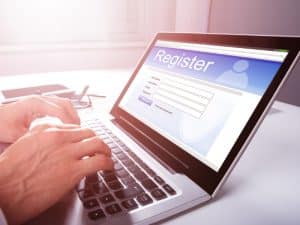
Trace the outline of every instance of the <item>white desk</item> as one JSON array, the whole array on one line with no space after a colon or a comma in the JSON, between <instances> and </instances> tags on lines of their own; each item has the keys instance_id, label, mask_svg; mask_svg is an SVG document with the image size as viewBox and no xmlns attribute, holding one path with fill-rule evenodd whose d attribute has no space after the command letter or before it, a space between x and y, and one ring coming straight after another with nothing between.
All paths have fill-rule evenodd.
<instances>
[{"instance_id":1,"label":"white desk","mask_svg":"<svg viewBox=\"0 0 300 225\"><path fill-rule=\"evenodd\" d=\"M255 224L270 225L284 225L300 224L300 153L299 149L300 127L300 108L295 106L279 102L275 102L273 107L259 129L249 146L231 175L214 200L201 207L196 208L166 221L164 224L207 224L211 225L236 224L251 225Z\"/></svg>"},{"instance_id":2,"label":"white desk","mask_svg":"<svg viewBox=\"0 0 300 225\"><path fill-rule=\"evenodd\" d=\"M300 153L299 149L300 127L300 108L295 106L279 102L275 102L274 106L266 118L243 156L227 182L221 189L218 195L213 201L185 212L159 223L160 224L207 224L211 225L218 224L247 224L251 225L256 224L268 224L273 225L280 224L300 224ZM92 93L106 94L110 95L105 101L103 110L108 110L111 103L118 95L126 81L127 81L131 72L121 71L82 71L77 72L56 73L45 75L35 75L4 77L0 77L0 89L25 86L23 84L29 84L62 83L68 86L81 89L86 84L90 84ZM59 205L50 209L45 213L33 220L30 224L57 224L56 220L59 209Z\"/></svg>"}]
</instances>

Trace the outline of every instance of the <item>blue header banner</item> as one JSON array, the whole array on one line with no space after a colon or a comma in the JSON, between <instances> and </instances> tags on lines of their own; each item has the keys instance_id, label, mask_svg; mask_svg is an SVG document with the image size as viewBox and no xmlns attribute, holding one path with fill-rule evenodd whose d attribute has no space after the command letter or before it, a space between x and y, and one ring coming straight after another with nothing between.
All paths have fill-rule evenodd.
<instances>
[{"instance_id":1,"label":"blue header banner","mask_svg":"<svg viewBox=\"0 0 300 225\"><path fill-rule=\"evenodd\" d=\"M226 86L259 95L263 95L263 94L276 74L282 63L278 62L250 58L224 55L219 54L207 53L191 50L179 49L155 46L151 51L146 61L146 64L161 69L185 75Z\"/></svg>"}]
</instances>

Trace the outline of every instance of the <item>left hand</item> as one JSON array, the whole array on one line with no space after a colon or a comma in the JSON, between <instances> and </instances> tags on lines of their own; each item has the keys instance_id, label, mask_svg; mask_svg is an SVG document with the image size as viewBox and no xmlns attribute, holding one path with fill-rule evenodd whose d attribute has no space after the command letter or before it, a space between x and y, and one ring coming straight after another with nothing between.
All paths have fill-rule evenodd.
<instances>
[{"instance_id":1,"label":"left hand","mask_svg":"<svg viewBox=\"0 0 300 225\"><path fill-rule=\"evenodd\" d=\"M19 138L27 132L32 121L39 117L50 116L57 117L65 123L74 124L79 124L80 120L75 109L73 107L70 100L56 97L36 96L25 98L14 103L9 104L0 106L0 142L11 143L15 142Z\"/></svg>"}]
</instances>

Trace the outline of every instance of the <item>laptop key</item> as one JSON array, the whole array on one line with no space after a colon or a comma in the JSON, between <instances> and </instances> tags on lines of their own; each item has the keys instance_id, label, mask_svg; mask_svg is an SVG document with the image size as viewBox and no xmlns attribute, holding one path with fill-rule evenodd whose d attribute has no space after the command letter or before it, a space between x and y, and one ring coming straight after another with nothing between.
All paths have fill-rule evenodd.
<instances>
[{"instance_id":1,"label":"laptop key","mask_svg":"<svg viewBox=\"0 0 300 225\"><path fill-rule=\"evenodd\" d=\"M141 169L135 165L130 165L132 166L128 166L127 168L130 172L134 174L142 171L141 170Z\"/></svg>"},{"instance_id":2,"label":"laptop key","mask_svg":"<svg viewBox=\"0 0 300 225\"><path fill-rule=\"evenodd\" d=\"M95 129L94 130L98 137L99 136L101 137L104 136L102 137L106 136L105 132L103 130L99 130Z\"/></svg>"},{"instance_id":3,"label":"laptop key","mask_svg":"<svg viewBox=\"0 0 300 225\"><path fill-rule=\"evenodd\" d=\"M132 158L136 160L136 159L140 159L139 158L134 152L131 151L127 153L132 157Z\"/></svg>"},{"instance_id":4,"label":"laptop key","mask_svg":"<svg viewBox=\"0 0 300 225\"><path fill-rule=\"evenodd\" d=\"M110 139L108 135L107 137L107 134L97 134L100 138L102 141L109 140Z\"/></svg>"},{"instance_id":5,"label":"laptop key","mask_svg":"<svg viewBox=\"0 0 300 225\"><path fill-rule=\"evenodd\" d=\"M99 182L101 183L95 184L93 185L93 189L96 194L100 194L101 195L106 193L109 192L108 188L106 186L103 182Z\"/></svg>"},{"instance_id":6,"label":"laptop key","mask_svg":"<svg viewBox=\"0 0 300 225\"><path fill-rule=\"evenodd\" d=\"M120 145L124 151L128 152L129 151L131 150L123 143L124 144L120 144Z\"/></svg>"},{"instance_id":7,"label":"laptop key","mask_svg":"<svg viewBox=\"0 0 300 225\"><path fill-rule=\"evenodd\" d=\"M104 175L104 179L107 183L117 180L117 178L114 174L110 174L105 176Z\"/></svg>"},{"instance_id":8,"label":"laptop key","mask_svg":"<svg viewBox=\"0 0 300 225\"><path fill-rule=\"evenodd\" d=\"M134 165L134 163L131 159L127 158L129 159L121 159L122 162L126 167Z\"/></svg>"},{"instance_id":9,"label":"laptop key","mask_svg":"<svg viewBox=\"0 0 300 225\"><path fill-rule=\"evenodd\" d=\"M105 139L102 139L103 142L108 145L114 142L113 141L113 140L109 138Z\"/></svg>"},{"instance_id":10,"label":"laptop key","mask_svg":"<svg viewBox=\"0 0 300 225\"><path fill-rule=\"evenodd\" d=\"M154 171L153 170L149 168L149 166L144 163L140 158L137 158L139 157L135 155L134 157L133 157L140 167L141 167L148 173L152 176L156 175Z\"/></svg>"},{"instance_id":11,"label":"laptop key","mask_svg":"<svg viewBox=\"0 0 300 225\"><path fill-rule=\"evenodd\" d=\"M129 211L133 210L134 209L138 208L138 205L134 199L128 199L124 201L121 203L122 206Z\"/></svg>"},{"instance_id":12,"label":"laptop key","mask_svg":"<svg viewBox=\"0 0 300 225\"><path fill-rule=\"evenodd\" d=\"M156 200L160 200L165 198L168 196L160 189L156 189L152 191L151 190L151 194Z\"/></svg>"},{"instance_id":13,"label":"laptop key","mask_svg":"<svg viewBox=\"0 0 300 225\"><path fill-rule=\"evenodd\" d=\"M100 127L98 123L97 125L93 127L89 127L92 129L97 132L105 132L103 128L101 126Z\"/></svg>"},{"instance_id":14,"label":"laptop key","mask_svg":"<svg viewBox=\"0 0 300 225\"><path fill-rule=\"evenodd\" d=\"M119 153L118 154L117 152L116 157L121 160L128 159L128 157L125 153L121 152Z\"/></svg>"},{"instance_id":15,"label":"laptop key","mask_svg":"<svg viewBox=\"0 0 300 225\"><path fill-rule=\"evenodd\" d=\"M121 170L115 171L116 176L120 177L121 178L130 176L130 175L126 170L122 169Z\"/></svg>"},{"instance_id":16,"label":"laptop key","mask_svg":"<svg viewBox=\"0 0 300 225\"><path fill-rule=\"evenodd\" d=\"M118 143L120 146L124 146L124 144L121 140L117 140L116 143Z\"/></svg>"},{"instance_id":17,"label":"laptop key","mask_svg":"<svg viewBox=\"0 0 300 225\"><path fill-rule=\"evenodd\" d=\"M127 151L132 151L122 142L118 141L117 144L118 142L119 146L123 148L125 150L123 151L129 152Z\"/></svg>"},{"instance_id":18,"label":"laptop key","mask_svg":"<svg viewBox=\"0 0 300 225\"><path fill-rule=\"evenodd\" d=\"M113 140L117 142L121 140L116 136L113 134L111 136Z\"/></svg>"},{"instance_id":19,"label":"laptop key","mask_svg":"<svg viewBox=\"0 0 300 225\"><path fill-rule=\"evenodd\" d=\"M114 163L118 163L119 162L117 158L114 156L111 157L111 158Z\"/></svg>"},{"instance_id":20,"label":"laptop key","mask_svg":"<svg viewBox=\"0 0 300 225\"><path fill-rule=\"evenodd\" d=\"M105 210L107 213L111 215L114 214L118 213L122 211L121 207L117 204L113 204L111 205L106 207Z\"/></svg>"},{"instance_id":21,"label":"laptop key","mask_svg":"<svg viewBox=\"0 0 300 225\"><path fill-rule=\"evenodd\" d=\"M149 191L158 187L153 181L149 179L146 179L141 182L144 187L148 190L149 190Z\"/></svg>"},{"instance_id":22,"label":"laptop key","mask_svg":"<svg viewBox=\"0 0 300 225\"><path fill-rule=\"evenodd\" d=\"M139 158L136 158L135 160L142 168L142 165L145 165L143 161Z\"/></svg>"},{"instance_id":23,"label":"laptop key","mask_svg":"<svg viewBox=\"0 0 300 225\"><path fill-rule=\"evenodd\" d=\"M100 202L104 204L110 203L115 201L114 197L110 194L106 194L108 195L105 195L99 198Z\"/></svg>"},{"instance_id":24,"label":"laptop key","mask_svg":"<svg viewBox=\"0 0 300 225\"><path fill-rule=\"evenodd\" d=\"M147 176L144 172L140 171L141 172L138 172L134 174L135 178L139 180L140 181L144 180L148 178Z\"/></svg>"},{"instance_id":25,"label":"laptop key","mask_svg":"<svg viewBox=\"0 0 300 225\"><path fill-rule=\"evenodd\" d=\"M137 201L142 205L145 206L143 205L147 205L153 202L152 198L147 194L145 193L143 193L137 197Z\"/></svg>"},{"instance_id":26,"label":"laptop key","mask_svg":"<svg viewBox=\"0 0 300 225\"><path fill-rule=\"evenodd\" d=\"M123 167L120 163L116 162L114 165L114 169L115 171L123 169Z\"/></svg>"},{"instance_id":27,"label":"laptop key","mask_svg":"<svg viewBox=\"0 0 300 225\"><path fill-rule=\"evenodd\" d=\"M130 184L135 183L135 180L130 176L126 177L122 177L121 180L123 183L124 184L127 186Z\"/></svg>"},{"instance_id":28,"label":"laptop key","mask_svg":"<svg viewBox=\"0 0 300 225\"><path fill-rule=\"evenodd\" d=\"M110 143L106 145L111 149L118 148L118 146L114 143Z\"/></svg>"},{"instance_id":29,"label":"laptop key","mask_svg":"<svg viewBox=\"0 0 300 225\"><path fill-rule=\"evenodd\" d=\"M91 200L84 201L83 204L85 208L89 209L99 206L99 204L96 199L89 199Z\"/></svg>"},{"instance_id":30,"label":"laptop key","mask_svg":"<svg viewBox=\"0 0 300 225\"><path fill-rule=\"evenodd\" d=\"M165 191L171 195L175 195L176 193L176 191L169 185L168 184L164 184L163 187Z\"/></svg>"},{"instance_id":31,"label":"laptop key","mask_svg":"<svg viewBox=\"0 0 300 225\"><path fill-rule=\"evenodd\" d=\"M144 191L139 184L135 183L131 183L133 184L130 184L125 188L121 190L115 192L115 196L120 199L131 198L133 198L144 192Z\"/></svg>"},{"instance_id":32,"label":"laptop key","mask_svg":"<svg viewBox=\"0 0 300 225\"><path fill-rule=\"evenodd\" d=\"M121 183L120 182L116 180L116 181L108 183L108 186L113 190L117 190L122 188L123 187Z\"/></svg>"},{"instance_id":33,"label":"laptop key","mask_svg":"<svg viewBox=\"0 0 300 225\"><path fill-rule=\"evenodd\" d=\"M162 184L166 183L165 182L160 176L155 176L154 179L157 183Z\"/></svg>"},{"instance_id":34,"label":"laptop key","mask_svg":"<svg viewBox=\"0 0 300 225\"><path fill-rule=\"evenodd\" d=\"M88 126L89 128L94 130L99 128L99 125L97 124L90 124L92 123L88 124Z\"/></svg>"},{"instance_id":35,"label":"laptop key","mask_svg":"<svg viewBox=\"0 0 300 225\"><path fill-rule=\"evenodd\" d=\"M88 215L88 217L92 220L97 220L103 218L105 218L105 214L104 213L101 209L97 209L97 210L89 212Z\"/></svg>"},{"instance_id":36,"label":"laptop key","mask_svg":"<svg viewBox=\"0 0 300 225\"><path fill-rule=\"evenodd\" d=\"M156 176L156 173L151 169L147 166L148 167L143 167L146 172L152 177Z\"/></svg>"},{"instance_id":37,"label":"laptop key","mask_svg":"<svg viewBox=\"0 0 300 225\"><path fill-rule=\"evenodd\" d=\"M103 178L107 176L113 175L114 173L114 171L112 170L104 170L100 172L102 173L101 174ZM114 161L113 157L112 160Z\"/></svg>"},{"instance_id":38,"label":"laptop key","mask_svg":"<svg viewBox=\"0 0 300 225\"><path fill-rule=\"evenodd\" d=\"M111 151L115 154L121 153L123 151L118 147L114 147L116 148L111 148Z\"/></svg>"}]
</instances>

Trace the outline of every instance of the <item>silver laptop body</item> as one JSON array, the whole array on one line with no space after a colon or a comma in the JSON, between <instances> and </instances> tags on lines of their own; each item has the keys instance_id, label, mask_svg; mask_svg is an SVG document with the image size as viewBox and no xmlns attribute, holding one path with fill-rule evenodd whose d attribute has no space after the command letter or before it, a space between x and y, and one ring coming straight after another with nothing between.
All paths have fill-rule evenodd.
<instances>
[{"instance_id":1,"label":"silver laptop body","mask_svg":"<svg viewBox=\"0 0 300 225\"><path fill-rule=\"evenodd\" d=\"M66 203L66 211L63 219L64 224L125 224L151 224L212 199L226 179L254 134L276 95L298 58L299 37L281 37L209 34L183 34L159 33L154 39L141 59L131 78L116 102L109 116L84 111L80 112L82 121L97 132L112 149L114 159L141 189L137 196L125 192L127 187L122 177L99 171L96 177L83 179ZM98 181L109 190L100 194ZM125 164L132 160L137 167ZM138 170L139 175L135 175L134 168ZM171 189L165 188L166 183ZM129 199L133 200L125 203Z\"/></svg>"}]
</instances>

